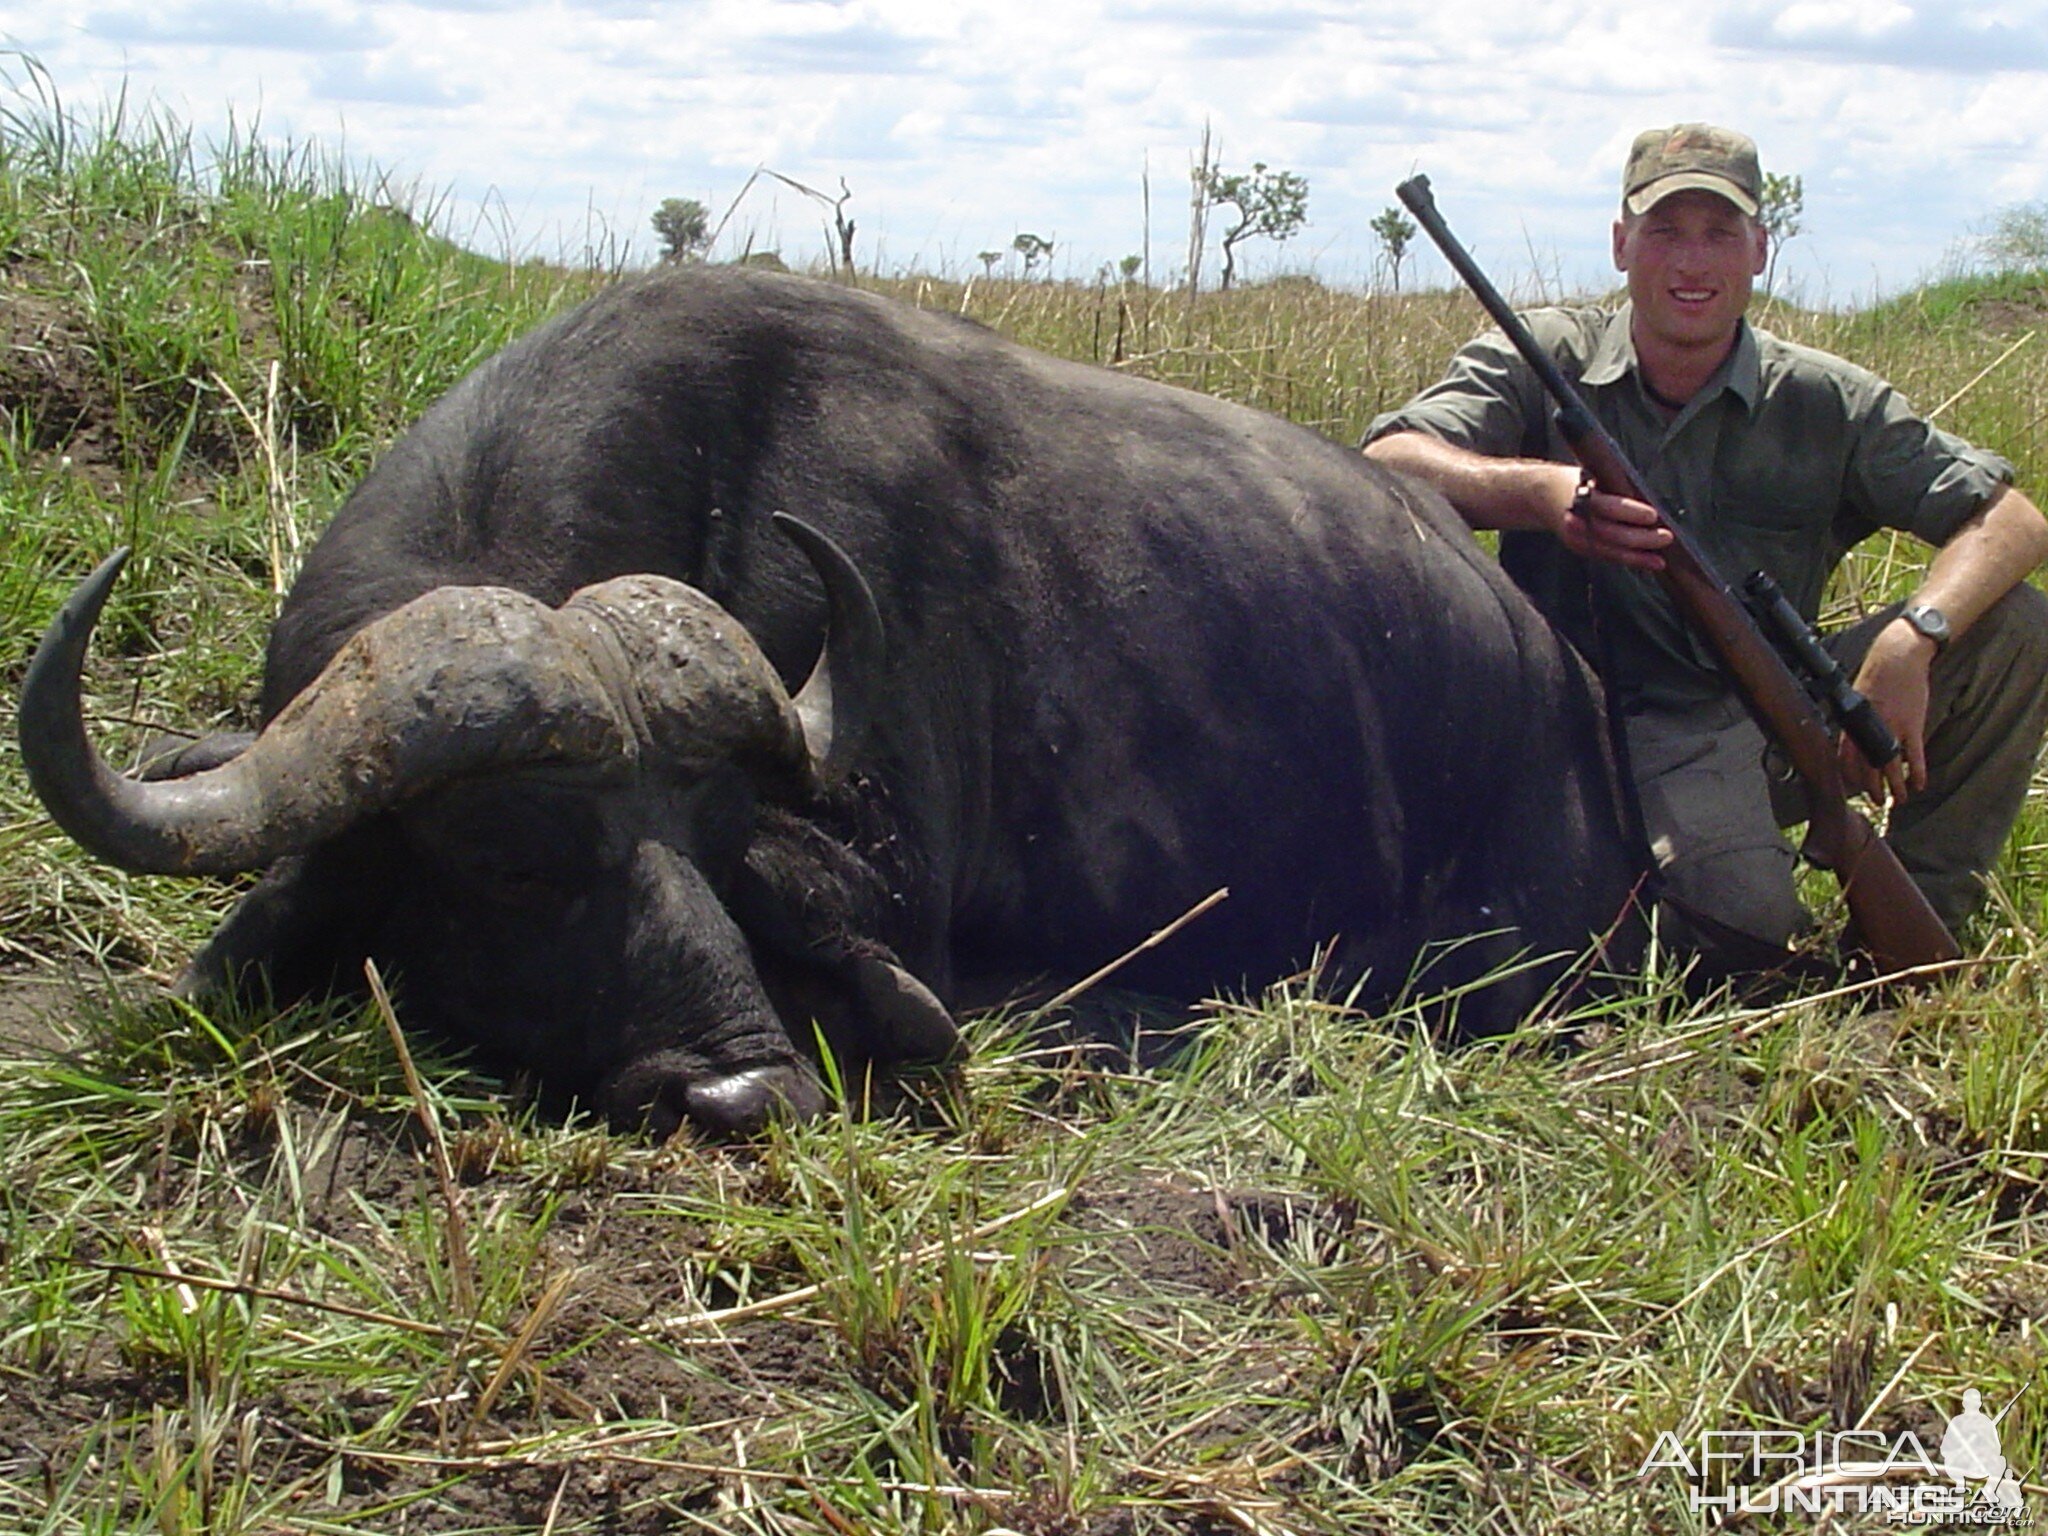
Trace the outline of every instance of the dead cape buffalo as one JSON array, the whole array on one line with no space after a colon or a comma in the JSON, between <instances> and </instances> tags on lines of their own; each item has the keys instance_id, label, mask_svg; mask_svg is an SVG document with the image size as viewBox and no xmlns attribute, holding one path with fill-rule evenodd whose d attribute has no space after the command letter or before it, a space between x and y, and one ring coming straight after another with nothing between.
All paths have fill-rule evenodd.
<instances>
[{"instance_id":1,"label":"dead cape buffalo","mask_svg":"<svg viewBox=\"0 0 2048 1536\"><path fill-rule=\"evenodd\" d=\"M273 630L254 744L203 742L166 779L127 779L102 766L80 720L78 671L111 568L78 589L50 629L23 694L25 762L54 820L95 854L129 870L193 875L268 870L189 967L184 987L281 1000L359 982L365 955L397 980L403 1012L626 1122L744 1133L782 1103L809 1112L824 1101L806 1054L817 1029L847 1059L886 1068L956 1048L950 1010L1089 972L1224 886L1231 897L1119 979L1182 997L1274 980L1328 941L1342 971L1396 987L1433 943L1478 934L1430 973L1449 986L1518 954L1577 955L1624 912L1642 860L1621 828L1589 674L1437 498L1317 435L1247 408L1025 350L972 323L788 275L694 267L618 283L477 368L380 459L310 554ZM1463 1022L1484 1029L1518 1017L1560 970L1552 963L1465 1000Z\"/></svg>"}]
</instances>

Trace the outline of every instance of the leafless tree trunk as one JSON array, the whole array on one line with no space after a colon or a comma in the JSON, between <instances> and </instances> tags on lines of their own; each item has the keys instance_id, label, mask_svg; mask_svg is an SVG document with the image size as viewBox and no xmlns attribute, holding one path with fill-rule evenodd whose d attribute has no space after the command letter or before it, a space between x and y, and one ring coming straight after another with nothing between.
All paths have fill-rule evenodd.
<instances>
[{"instance_id":1,"label":"leafless tree trunk","mask_svg":"<svg viewBox=\"0 0 2048 1536\"><path fill-rule=\"evenodd\" d=\"M1188 292L1191 298L1199 289L1200 270L1206 239L1207 212L1210 205L1207 190L1211 175L1218 162L1213 155L1211 127L1205 120L1197 164L1191 170L1190 237L1187 273Z\"/></svg>"}]
</instances>

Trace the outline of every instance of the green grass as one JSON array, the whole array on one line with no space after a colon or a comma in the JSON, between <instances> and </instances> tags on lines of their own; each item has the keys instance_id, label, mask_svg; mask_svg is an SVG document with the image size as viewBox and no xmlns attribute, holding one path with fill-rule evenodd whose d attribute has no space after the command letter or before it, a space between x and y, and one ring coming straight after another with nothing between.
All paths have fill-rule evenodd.
<instances>
[{"instance_id":1,"label":"green grass","mask_svg":"<svg viewBox=\"0 0 2048 1536\"><path fill-rule=\"evenodd\" d=\"M2048 303L2048 271L2036 269L1975 272L1939 279L1894 300L1870 306L1861 316L1861 324L1874 331L1893 324L1923 324L1939 326L1955 321L1972 321L1988 308L1998 312L2008 306L2035 312L2014 328L2020 329L2037 322L2039 310Z\"/></svg>"},{"instance_id":2,"label":"green grass","mask_svg":"<svg viewBox=\"0 0 2048 1536\"><path fill-rule=\"evenodd\" d=\"M228 1035L160 1009L117 1018L78 1063L9 1066L0 1123L14 1173L5 1198L0 1381L56 1384L97 1405L51 1437L66 1458L33 1481L0 1478L0 1508L30 1530L379 1529L391 1510L462 1507L458 1489L515 1530L521 1477L594 1519L588 1480L615 1467L644 1526L769 1531L1014 1529L1679 1530L1672 1488L1632 1476L1659 1431L1758 1425L1918 1428L1971 1384L2001 1404L2037 1369L2039 1127L2008 1091L1974 1082L1968 1061L2036 1050L2040 966L1994 987L1846 1020L1837 1002L1706 1013L1663 1002L1571 1057L1536 1033L1456 1051L1299 991L1219 1012L1177 1069L1141 1076L982 1031L976 1065L913 1116L785 1128L743 1153L661 1148L526 1122L442 1069L425 1089L459 1179L442 1193L404 1132L418 1121L375 1020L287 1020ZM2043 1421L2027 1397L2003 1425L2007 1451L2031 1466Z\"/></svg>"},{"instance_id":3,"label":"green grass","mask_svg":"<svg viewBox=\"0 0 2048 1536\"><path fill-rule=\"evenodd\" d=\"M2036 791L1960 976L1910 996L1820 995L1762 1008L1687 1000L1656 979L1591 1014L1464 1049L1435 1044L1407 1009L1366 1015L1302 981L1208 1010L1175 1063L1154 1072L1047 1043L1033 1018L975 1020L972 1063L889 1117L832 1116L737 1149L647 1145L583 1122L546 1123L456 1061L407 1061L377 1008L215 1018L160 990L234 894L218 884L124 878L94 866L48 826L29 796L10 735L0 746L0 961L63 980L54 1011L66 1045L0 1053L0 1528L45 1533L501 1531L934 1532L1635 1532L1697 1529L1676 1478L1635 1474L1660 1432L1750 1427L1938 1432L1968 1385L2002 1406L2039 1371L2048 1132L2048 798ZM263 636L300 555L379 447L476 360L607 274L468 253L433 232L435 212L316 152L241 133L208 147L153 113L73 120L28 64L0 133L0 461L0 690L13 693L37 631L68 587L116 542L139 550L99 633L89 703L113 756L160 727L247 724ZM1197 299L1133 287L915 279L879 285L1050 349L1277 409L1344 441L1430 378L1481 319L1461 294L1356 295L1290 279ZM1771 307L1764 324L1870 364L2041 483L2047 407L2021 279L1839 315ZM1856 557L1834 597L1842 614L1900 590L1913 554L1882 545ZM2030 1390L2000 1427L2017 1466L2041 1465L2048 1400Z\"/></svg>"}]
</instances>

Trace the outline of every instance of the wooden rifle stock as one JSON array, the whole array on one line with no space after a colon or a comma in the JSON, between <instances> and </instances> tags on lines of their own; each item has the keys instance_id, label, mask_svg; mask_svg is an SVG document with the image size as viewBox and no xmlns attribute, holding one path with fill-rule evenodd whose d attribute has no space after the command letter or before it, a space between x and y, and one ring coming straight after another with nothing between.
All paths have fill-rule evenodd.
<instances>
[{"instance_id":1,"label":"wooden rifle stock","mask_svg":"<svg viewBox=\"0 0 2048 1536\"><path fill-rule=\"evenodd\" d=\"M1599 490L1651 505L1674 540L1662 553L1661 583L1689 625L1706 640L1755 718L1780 747L1807 790L1809 814L1805 851L1814 862L1830 869L1841 883L1858 940L1886 973L1956 959L1961 950L1894 853L1851 804L1834 739L1809 694L1691 538L1654 497L1613 437L1445 225L1436 209L1427 178L1418 174L1395 190L1502 331L1530 365L1558 406L1559 430Z\"/></svg>"}]
</instances>

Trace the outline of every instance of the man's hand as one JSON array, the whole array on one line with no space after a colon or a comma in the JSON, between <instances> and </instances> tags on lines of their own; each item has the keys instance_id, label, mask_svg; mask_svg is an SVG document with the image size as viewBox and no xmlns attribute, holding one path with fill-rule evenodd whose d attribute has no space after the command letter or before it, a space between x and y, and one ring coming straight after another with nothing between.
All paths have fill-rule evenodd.
<instances>
[{"instance_id":1,"label":"man's hand","mask_svg":"<svg viewBox=\"0 0 2048 1536\"><path fill-rule=\"evenodd\" d=\"M1840 742L1840 760L1845 781L1853 790L1898 804L1927 788L1925 738L1930 696L1930 672L1936 652L1935 643L1901 620L1895 620L1877 634L1853 684L1870 702L1901 743L1901 754L1880 773L1845 735Z\"/></svg>"},{"instance_id":2,"label":"man's hand","mask_svg":"<svg viewBox=\"0 0 2048 1536\"><path fill-rule=\"evenodd\" d=\"M1633 499L1596 490L1590 477L1582 473L1574 479L1571 497L1558 515L1554 527L1558 538L1575 554L1651 573L1663 569L1662 550L1672 542L1673 534L1663 525L1656 509Z\"/></svg>"},{"instance_id":3,"label":"man's hand","mask_svg":"<svg viewBox=\"0 0 2048 1536\"><path fill-rule=\"evenodd\" d=\"M1961 526L1935 555L1914 599L1938 608L1947 618L1953 644L1960 641L1981 615L2048 558L2048 520L2024 494L2008 486ZM1929 677L1937 649L1933 641L1899 618L1880 630L1857 675L1855 686L1869 699L1902 743L1902 759L1885 772L1882 782L1896 804L1927 787L1925 739L1929 706ZM1877 796L1881 780L1857 751L1845 746L1842 762L1846 781L1854 788Z\"/></svg>"}]
</instances>

